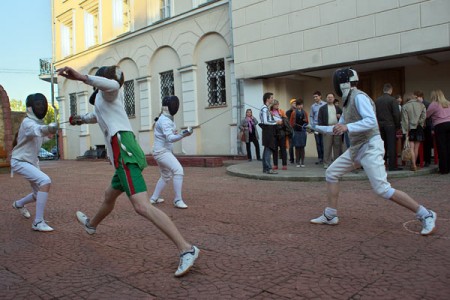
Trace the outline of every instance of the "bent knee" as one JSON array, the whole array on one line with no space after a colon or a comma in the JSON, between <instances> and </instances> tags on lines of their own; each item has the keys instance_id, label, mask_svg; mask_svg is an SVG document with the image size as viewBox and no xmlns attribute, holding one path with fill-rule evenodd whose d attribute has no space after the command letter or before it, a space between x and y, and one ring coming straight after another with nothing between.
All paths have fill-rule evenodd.
<instances>
[{"instance_id":1,"label":"bent knee","mask_svg":"<svg viewBox=\"0 0 450 300\"><path fill-rule=\"evenodd\" d=\"M379 196L385 199L390 199L393 195L395 191L389 184L389 186L379 185L381 186L373 187L374 192Z\"/></svg>"}]
</instances>

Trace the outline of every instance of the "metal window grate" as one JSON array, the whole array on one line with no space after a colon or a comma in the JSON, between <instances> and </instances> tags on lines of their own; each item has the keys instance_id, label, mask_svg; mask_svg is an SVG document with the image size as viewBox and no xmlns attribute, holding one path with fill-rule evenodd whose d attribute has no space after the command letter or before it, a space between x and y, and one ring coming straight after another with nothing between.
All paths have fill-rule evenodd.
<instances>
[{"instance_id":1,"label":"metal window grate","mask_svg":"<svg viewBox=\"0 0 450 300\"><path fill-rule=\"evenodd\" d=\"M175 94L174 89L174 78L173 71L166 71L168 72L164 72L160 73L161 94L161 99L165 97L166 96L174 95Z\"/></svg>"},{"instance_id":2,"label":"metal window grate","mask_svg":"<svg viewBox=\"0 0 450 300\"><path fill-rule=\"evenodd\" d=\"M224 59L220 59L212 61L207 62L207 69L208 91L208 100L209 106L222 106L226 105L226 98L225 75L225 68Z\"/></svg>"},{"instance_id":3,"label":"metal window grate","mask_svg":"<svg viewBox=\"0 0 450 300\"><path fill-rule=\"evenodd\" d=\"M135 101L134 84L134 80L124 81L124 107L128 117L135 117Z\"/></svg>"},{"instance_id":4,"label":"metal window grate","mask_svg":"<svg viewBox=\"0 0 450 300\"><path fill-rule=\"evenodd\" d=\"M77 98L76 93L71 93L70 95L69 93L70 107L70 116L74 116L77 115Z\"/></svg>"}]
</instances>

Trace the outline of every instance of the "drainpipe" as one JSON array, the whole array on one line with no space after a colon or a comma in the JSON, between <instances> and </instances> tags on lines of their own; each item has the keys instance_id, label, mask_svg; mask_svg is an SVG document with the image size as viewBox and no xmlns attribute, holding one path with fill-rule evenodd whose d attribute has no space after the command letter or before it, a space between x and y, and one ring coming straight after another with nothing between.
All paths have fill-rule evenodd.
<instances>
[{"instance_id":1,"label":"drainpipe","mask_svg":"<svg viewBox=\"0 0 450 300\"><path fill-rule=\"evenodd\" d=\"M236 98L237 96L236 103L236 109L237 131L238 129L239 123L242 118L242 111L241 90L241 80L237 80L235 78L236 83L236 89L237 93ZM229 0L228 15L229 20L230 28L231 56L234 63L234 49L233 32L233 28L232 23L233 25L232 12L232 0ZM243 154L242 147L242 143L238 138L236 142L237 144L237 149L238 155L242 155Z\"/></svg>"}]
</instances>

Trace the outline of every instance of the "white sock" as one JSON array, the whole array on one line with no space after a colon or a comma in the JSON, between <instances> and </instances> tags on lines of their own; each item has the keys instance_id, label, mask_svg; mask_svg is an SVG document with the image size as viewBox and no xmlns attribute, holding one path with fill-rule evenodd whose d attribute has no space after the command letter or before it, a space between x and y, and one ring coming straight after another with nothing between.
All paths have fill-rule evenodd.
<instances>
[{"instance_id":1,"label":"white sock","mask_svg":"<svg viewBox=\"0 0 450 300\"><path fill-rule=\"evenodd\" d=\"M151 199L155 200L158 199L164 189L166 185L166 183L162 177L160 177L156 185L153 195L152 194Z\"/></svg>"},{"instance_id":2,"label":"white sock","mask_svg":"<svg viewBox=\"0 0 450 300\"><path fill-rule=\"evenodd\" d=\"M426 208L421 205L420 204L419 208L416 213L416 218L421 219L422 219L429 215L430 213Z\"/></svg>"},{"instance_id":3,"label":"white sock","mask_svg":"<svg viewBox=\"0 0 450 300\"><path fill-rule=\"evenodd\" d=\"M26 196L19 200L18 200L15 202L17 207L22 207L27 204L35 201L33 194L34 193L31 193Z\"/></svg>"},{"instance_id":4,"label":"white sock","mask_svg":"<svg viewBox=\"0 0 450 300\"><path fill-rule=\"evenodd\" d=\"M333 217L337 216L337 209L332 208L328 207L326 207L324 213L329 217Z\"/></svg>"},{"instance_id":5,"label":"white sock","mask_svg":"<svg viewBox=\"0 0 450 300\"><path fill-rule=\"evenodd\" d=\"M39 191L37 194L36 205L36 209L35 224L43 220L44 220L44 212L46 204L48 197L48 192L43 192Z\"/></svg>"},{"instance_id":6,"label":"white sock","mask_svg":"<svg viewBox=\"0 0 450 300\"><path fill-rule=\"evenodd\" d=\"M183 179L183 175L174 175L173 179L174 195L175 193L174 201L182 199L182 189Z\"/></svg>"}]
</instances>

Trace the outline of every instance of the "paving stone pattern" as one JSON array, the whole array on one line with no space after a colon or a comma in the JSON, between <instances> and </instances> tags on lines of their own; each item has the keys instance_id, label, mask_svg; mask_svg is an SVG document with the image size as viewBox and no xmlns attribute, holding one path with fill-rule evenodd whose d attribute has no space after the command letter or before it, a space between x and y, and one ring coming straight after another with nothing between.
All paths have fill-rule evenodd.
<instances>
[{"instance_id":1,"label":"paving stone pattern","mask_svg":"<svg viewBox=\"0 0 450 300\"><path fill-rule=\"evenodd\" d=\"M96 211L114 170L108 162L45 161L41 167L53 180L45 217L55 230L52 234L31 231L31 220L24 219L10 205L30 191L28 183L18 175L11 179L9 174L0 174L0 299L447 299L450 292L450 220L449 176L435 174L392 179L393 186L404 190L437 212L439 230L435 236L425 237L419 236L420 224L409 211L374 195L367 181L345 181L341 183L342 191L339 209L341 223L337 226L311 225L308 220L319 215L326 203L325 182L267 181L228 176L225 167L209 168L185 167L184 198L189 207L186 211L175 209L171 202L173 195L172 186L168 185L164 194L166 201L158 206L172 218L186 239L199 246L201 255L191 272L180 280L173 276L178 264L177 248L150 223L136 214L125 195L120 197L112 214L99 226L95 235L89 236L76 221L75 212L80 209L89 215ZM144 171L148 186L152 190L159 176L157 167L151 166ZM28 206L33 217L36 209L33 204Z\"/></svg>"}]
</instances>

